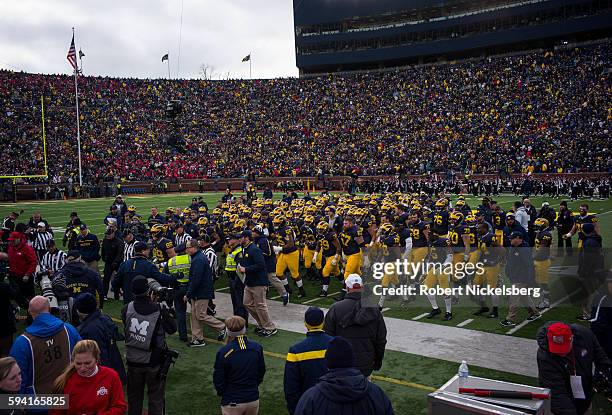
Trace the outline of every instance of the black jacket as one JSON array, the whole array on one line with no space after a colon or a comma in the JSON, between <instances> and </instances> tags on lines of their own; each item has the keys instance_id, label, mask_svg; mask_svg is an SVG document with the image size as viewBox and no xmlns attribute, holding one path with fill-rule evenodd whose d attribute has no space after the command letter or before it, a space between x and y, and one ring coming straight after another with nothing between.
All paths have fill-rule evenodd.
<instances>
[{"instance_id":1,"label":"black jacket","mask_svg":"<svg viewBox=\"0 0 612 415\"><path fill-rule=\"evenodd\" d=\"M340 368L331 370L319 378L319 383L306 391L299 401L294 415L310 415L327 414L342 415L346 414L357 415L393 415L394 413L390 400L379 386L371 382L356 368Z\"/></svg>"},{"instance_id":2,"label":"black jacket","mask_svg":"<svg viewBox=\"0 0 612 415\"><path fill-rule=\"evenodd\" d=\"M177 330L177 322L171 315L167 307L163 307L157 303L153 303L147 295L143 297L134 297L133 301L135 310L138 314L147 315L154 313L161 308L161 315L156 330L162 330L166 334L174 334ZM164 358L164 352L167 347L164 340L164 344L155 344L152 348L151 358L148 364L140 364L128 362L129 365L137 367L154 367L160 365ZM125 304L122 309L121 316L125 328L126 325L126 318L127 308L129 304Z\"/></svg>"},{"instance_id":3,"label":"black jacket","mask_svg":"<svg viewBox=\"0 0 612 415\"><path fill-rule=\"evenodd\" d=\"M112 270L118 270L119 266L123 262L123 258L124 242L120 239L116 237L112 239L104 238L102 245L101 256L105 263L105 268L110 266Z\"/></svg>"},{"instance_id":4,"label":"black jacket","mask_svg":"<svg viewBox=\"0 0 612 415\"><path fill-rule=\"evenodd\" d=\"M547 327L554 322L549 322L538 330L537 341L539 348L537 353L538 375L540 386L551 389L551 410L556 415L582 415L589 408L593 396L592 371L593 364L598 367L609 366L611 363L595 337L589 329L577 324L570 324L573 334L573 349L569 357L564 357L550 353L548 348ZM575 375L581 376L582 384L586 399L575 399L573 396L569 377L574 374L574 365L571 360L575 360Z\"/></svg>"},{"instance_id":5,"label":"black jacket","mask_svg":"<svg viewBox=\"0 0 612 415\"><path fill-rule=\"evenodd\" d=\"M12 335L16 332L15 317L13 313L13 309L11 304L11 300L18 302L20 306L27 309L28 303L26 299L22 296L9 284L3 281L0 284L0 337Z\"/></svg>"},{"instance_id":6,"label":"black jacket","mask_svg":"<svg viewBox=\"0 0 612 415\"><path fill-rule=\"evenodd\" d=\"M100 363L115 370L119 375L122 382L126 382L126 374L119 350L117 348L116 342L124 340L125 337L119 331L117 327L110 317L104 314L98 309L84 319L77 328L82 339L90 339L96 341L100 349Z\"/></svg>"},{"instance_id":7,"label":"black jacket","mask_svg":"<svg viewBox=\"0 0 612 415\"><path fill-rule=\"evenodd\" d=\"M596 337L600 345L606 353L609 359L612 360L612 295L608 294L599 295L594 298L592 310L591 330Z\"/></svg>"},{"instance_id":8,"label":"black jacket","mask_svg":"<svg viewBox=\"0 0 612 415\"><path fill-rule=\"evenodd\" d=\"M332 305L325 318L324 328L325 332L332 336L341 336L351 343L355 354L355 365L365 376L369 376L373 371L381 368L385 350L387 330L382 314L378 308L361 306L361 292L353 292L346 295L345 299Z\"/></svg>"},{"instance_id":9,"label":"black jacket","mask_svg":"<svg viewBox=\"0 0 612 415\"><path fill-rule=\"evenodd\" d=\"M268 279L265 260L261 250L255 243L251 242L243 248L243 252L239 262L245 269L245 285L249 287L262 286L268 286Z\"/></svg>"}]
</instances>

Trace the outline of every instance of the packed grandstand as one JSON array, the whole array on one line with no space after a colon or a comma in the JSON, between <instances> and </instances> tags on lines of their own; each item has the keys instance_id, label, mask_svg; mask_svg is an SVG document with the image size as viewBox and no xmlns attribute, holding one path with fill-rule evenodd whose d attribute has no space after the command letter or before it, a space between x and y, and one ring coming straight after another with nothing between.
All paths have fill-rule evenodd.
<instances>
[{"instance_id":1,"label":"packed grandstand","mask_svg":"<svg viewBox=\"0 0 612 415\"><path fill-rule=\"evenodd\" d=\"M132 79L79 76L81 132L84 179L91 181L109 175L126 179L240 177L249 169L259 176L289 176L361 174L421 174L431 172L492 173L550 172L554 173L610 171L609 129L611 116L610 41L595 43L440 65L414 67L383 72L331 75L302 79L290 78L262 80L194 80ZM5 143L2 173L16 175L44 173L40 101L43 95L49 176L63 182L77 171L76 126L74 122L74 85L71 76L0 71L0 105L6 115L0 124L0 142ZM184 111L171 121L165 114L168 100L181 100ZM178 144L173 146L168 138L178 137Z\"/></svg>"}]
</instances>

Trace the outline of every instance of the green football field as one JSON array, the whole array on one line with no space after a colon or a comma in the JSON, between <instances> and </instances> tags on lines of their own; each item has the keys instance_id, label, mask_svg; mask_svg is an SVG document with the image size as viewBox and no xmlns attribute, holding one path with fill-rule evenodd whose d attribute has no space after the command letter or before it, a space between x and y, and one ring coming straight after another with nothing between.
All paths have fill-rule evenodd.
<instances>
[{"instance_id":1,"label":"green football field","mask_svg":"<svg viewBox=\"0 0 612 415\"><path fill-rule=\"evenodd\" d=\"M427 393L439 387L458 371L456 363L393 351L387 351L382 370L375 373L374 381L388 393L397 414L417 414L426 413ZM169 338L170 347L177 349L181 355L169 376L167 398L168 414L184 414L206 405L215 414L218 403L212 384L212 368L217 347L213 342L204 348L188 349L175 335ZM99 199L25 202L16 204L0 203L0 215L4 218L11 210L24 210L21 220L26 221L37 210L55 228L64 228L71 212L76 211L81 219L102 239L104 228L103 220L112 202L112 198ZM283 379L284 355L290 345L304 337L300 334L281 330L278 335L271 338L254 340L262 343L266 352L267 373L260 389L262 414L279 414L286 413L283 394ZM499 326L499 320L472 316L477 305L464 303L453 309L454 319L446 323L441 320L421 320L429 323L455 326L470 319L465 328L507 335L509 329ZM570 298L564 298L564 291L555 292L554 276L552 278L553 296L557 295L560 301L540 320L526 325L511 335L534 338L537 330L545 320L560 320L573 321L579 310ZM150 207L156 206L162 211L169 207L187 207L196 193L132 197L126 196L126 204L137 206L137 211L145 217L149 215ZM612 201L584 201L589 204L591 213L598 213L605 247L612 246L610 239L612 232ZM430 310L429 305L421 299L407 307L401 307L394 300L386 304L385 316L407 319L412 319ZM470 374L519 383L536 384L537 379L491 370L470 365ZM330 298L320 299L316 297L319 291L318 283L305 281L307 297L303 299L291 298L291 303L305 303L328 308L334 301ZM533 197L532 202L538 209L546 199L557 211L560 199ZM115 318L119 318L120 304L110 300L104 310ZM517 198L510 196L496 197L503 209L507 210ZM211 208L220 199L221 193L208 193L202 195ZM559 268L565 263L565 258L554 258L553 266ZM215 288L226 292L227 283L222 278ZM330 293L339 291L340 283L333 280ZM576 211L581 201L575 202L568 201L570 209ZM474 208L480 199L467 198L467 202ZM275 301L276 294L272 291L268 296ZM501 307L500 316L504 316L505 308ZM208 336L215 337L209 331Z\"/></svg>"}]
</instances>

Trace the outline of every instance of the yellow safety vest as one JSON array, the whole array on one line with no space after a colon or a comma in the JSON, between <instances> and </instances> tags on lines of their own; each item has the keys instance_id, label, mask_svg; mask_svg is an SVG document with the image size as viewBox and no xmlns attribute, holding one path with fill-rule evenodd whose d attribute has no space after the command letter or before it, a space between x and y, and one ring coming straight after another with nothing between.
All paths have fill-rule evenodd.
<instances>
[{"instance_id":1,"label":"yellow safety vest","mask_svg":"<svg viewBox=\"0 0 612 415\"><path fill-rule=\"evenodd\" d=\"M227 255L225 265L225 271L230 271L235 272L237 267L236 257L242 252L242 248L243 247L239 246L238 247L234 249L235 250L231 252Z\"/></svg>"},{"instance_id":2,"label":"yellow safety vest","mask_svg":"<svg viewBox=\"0 0 612 415\"><path fill-rule=\"evenodd\" d=\"M183 278L177 280L177 282L182 283L189 283L189 274L191 259L190 255L186 254L181 254L183 255L178 255L170 259L167 264L170 275L175 274L182 273Z\"/></svg>"}]
</instances>

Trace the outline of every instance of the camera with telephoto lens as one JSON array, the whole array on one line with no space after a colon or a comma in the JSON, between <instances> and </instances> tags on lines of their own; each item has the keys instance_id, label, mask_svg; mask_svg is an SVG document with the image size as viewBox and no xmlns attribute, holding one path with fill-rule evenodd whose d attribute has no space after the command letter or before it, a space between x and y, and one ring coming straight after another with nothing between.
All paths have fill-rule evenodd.
<instances>
[{"instance_id":1,"label":"camera with telephoto lens","mask_svg":"<svg viewBox=\"0 0 612 415\"><path fill-rule=\"evenodd\" d=\"M53 289L52 283L48 271L41 271L36 273L35 278L38 282L41 288L42 296L48 299L50 304L51 310L59 310L58 301Z\"/></svg>"},{"instance_id":2,"label":"camera with telephoto lens","mask_svg":"<svg viewBox=\"0 0 612 415\"><path fill-rule=\"evenodd\" d=\"M163 355L164 360L163 361L157 374L158 379L166 379L170 368L176 361L179 356L179 352L176 350L168 348L164 350Z\"/></svg>"},{"instance_id":3,"label":"camera with telephoto lens","mask_svg":"<svg viewBox=\"0 0 612 415\"><path fill-rule=\"evenodd\" d=\"M174 318L175 316L175 311L173 307L173 289L169 287L165 287L161 285L158 281L152 278L147 278L149 289L150 296L153 301L160 304L165 307L169 309L170 315Z\"/></svg>"}]
</instances>

